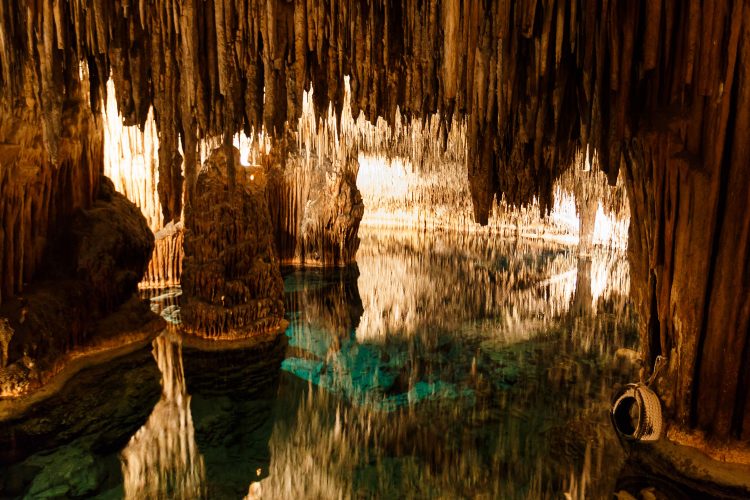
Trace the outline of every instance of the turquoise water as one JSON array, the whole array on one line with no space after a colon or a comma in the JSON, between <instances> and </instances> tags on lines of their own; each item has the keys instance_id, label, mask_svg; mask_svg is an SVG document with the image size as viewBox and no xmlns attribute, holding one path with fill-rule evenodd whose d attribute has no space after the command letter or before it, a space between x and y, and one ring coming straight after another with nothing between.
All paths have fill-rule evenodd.
<instances>
[{"instance_id":1,"label":"turquoise water","mask_svg":"<svg viewBox=\"0 0 750 500\"><path fill-rule=\"evenodd\" d=\"M57 498L79 497L124 498L595 498L611 496L624 466L624 456L606 418L613 385L633 379L632 370L616 361L617 349L637 347L634 322L626 296L629 284L625 259L604 253L579 259L569 248L475 236L408 233L364 233L357 265L342 270L284 269L288 327L284 335L239 349L205 351L183 345L177 324L143 350L78 374L55 396L0 425L0 497ZM153 309L179 323L179 288L154 294Z\"/></svg>"}]
</instances>

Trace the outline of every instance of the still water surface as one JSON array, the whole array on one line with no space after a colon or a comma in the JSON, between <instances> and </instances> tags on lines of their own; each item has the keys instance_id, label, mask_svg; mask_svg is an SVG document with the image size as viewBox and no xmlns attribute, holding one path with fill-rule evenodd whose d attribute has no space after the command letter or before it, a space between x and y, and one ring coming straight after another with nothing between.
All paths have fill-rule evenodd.
<instances>
[{"instance_id":1,"label":"still water surface","mask_svg":"<svg viewBox=\"0 0 750 500\"><path fill-rule=\"evenodd\" d=\"M364 233L357 265L342 270L288 269L284 272L289 326L285 334L234 350L203 350L183 345L177 326L171 325L150 347L78 374L59 393L11 421L0 423L0 497L195 498L594 498L611 496L625 459L606 418L613 384L629 381L634 375L614 362L617 348L635 348L636 335L627 297L629 282L625 258L603 253L580 259L569 248L476 236L399 232ZM152 308L174 323L179 323L179 288L153 293Z\"/></svg>"}]
</instances>

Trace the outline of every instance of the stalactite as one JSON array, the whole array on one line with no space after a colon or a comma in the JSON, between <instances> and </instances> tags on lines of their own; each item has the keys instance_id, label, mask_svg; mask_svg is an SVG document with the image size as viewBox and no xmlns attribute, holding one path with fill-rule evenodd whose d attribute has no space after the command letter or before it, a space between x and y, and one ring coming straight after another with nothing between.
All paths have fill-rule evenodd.
<instances>
[{"instance_id":1,"label":"stalactite","mask_svg":"<svg viewBox=\"0 0 750 500\"><path fill-rule=\"evenodd\" d=\"M157 191L159 160L159 141L152 109L148 111L142 128L125 125L124 120L118 113L114 82L110 81L108 85L107 102L103 112L104 134L104 175L112 180L117 191L123 194L140 208L151 230L156 232L164 225L161 207Z\"/></svg>"},{"instance_id":2,"label":"stalactite","mask_svg":"<svg viewBox=\"0 0 750 500\"><path fill-rule=\"evenodd\" d=\"M269 3L260 1L156 2L140 2L137 10L124 3L90 5L80 0L48 1L30 18L12 8L2 16L2 39L20 42L14 54L3 44L3 80L11 97L20 95L23 75L10 76L5 69L18 58L35 58L40 69L46 140L51 153L60 134L57 98L71 82L55 79L53 50L62 50L78 59L86 59L100 77L112 71L119 109L128 124L144 124L149 104L153 104L159 133L160 179L159 194L166 223L181 216L179 135L217 136L226 132L264 128L280 136L286 121L293 124L303 111L299 106L302 91L311 81L318 90L318 113L332 101L339 116L344 97L343 74L351 74L354 109L375 122L379 115L392 122L397 112L417 118L438 111L444 124L450 125L453 114L469 117L469 168L478 220L485 221L494 198L502 193L513 205L539 198L542 211L551 202L552 182L569 163L579 143L577 132L602 152L605 169L616 170L619 161L608 159L623 137L629 71L612 71L612 91L597 83L596 94L577 95L574 86L605 70L601 54L611 49L626 69L634 42L626 36L635 16L623 11L624 27L609 37L610 23L574 23L575 3L554 2L541 9L534 0L513 5L441 3L406 0L367 4L328 2L312 7L305 2ZM601 133L600 121L611 115L614 133L611 139ZM558 120L582 107L581 120ZM18 30L39 23L24 40ZM587 12L597 13L596 2L584 2ZM594 38L603 45L590 56ZM19 27L11 25L14 14L22 19ZM37 37L45 50L35 54ZM515 53L526 59L526 66L517 63ZM582 72L572 72L569 67L582 64ZM574 45L576 37L592 43ZM610 6L613 15L621 8ZM522 23L508 22L516 16Z\"/></svg>"},{"instance_id":3,"label":"stalactite","mask_svg":"<svg viewBox=\"0 0 750 500\"><path fill-rule=\"evenodd\" d=\"M184 236L184 226L181 222L176 224L170 223L155 233L155 246L148 268L139 285L142 288L160 288L180 285L184 254L183 248Z\"/></svg>"},{"instance_id":4,"label":"stalactite","mask_svg":"<svg viewBox=\"0 0 750 500\"><path fill-rule=\"evenodd\" d=\"M63 221L67 220L77 210L89 207L94 201L102 169L102 134L98 127L99 121L86 104L85 76L83 85L72 87L64 102L65 106L59 118L65 123L64 133L56 140L56 161L51 160L44 148L47 127L42 124L45 119L30 88L26 88L26 99L14 102L3 99L0 117L0 303L6 301L23 290L41 265L47 241Z\"/></svg>"}]
</instances>

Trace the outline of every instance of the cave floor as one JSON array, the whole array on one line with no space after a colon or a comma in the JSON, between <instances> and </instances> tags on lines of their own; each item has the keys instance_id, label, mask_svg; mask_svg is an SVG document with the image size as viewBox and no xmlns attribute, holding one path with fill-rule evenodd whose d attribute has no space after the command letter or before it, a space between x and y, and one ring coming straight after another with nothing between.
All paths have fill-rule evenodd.
<instances>
[{"instance_id":1,"label":"cave floor","mask_svg":"<svg viewBox=\"0 0 750 500\"><path fill-rule=\"evenodd\" d=\"M148 291L154 309L172 324L151 346L75 375L60 392L0 425L0 497L56 498L75 497L118 498L174 497L255 498L603 498L625 489L636 497L672 498L680 487L663 482L635 481L606 415L614 386L634 379L634 366L622 362L623 349L637 349L637 335L627 296L628 278L625 257L604 252L581 258L567 247L473 236L368 231L364 233L356 265L339 270L284 268L288 328L285 333L230 350L201 350L182 340L179 330L179 289Z\"/></svg>"}]
</instances>

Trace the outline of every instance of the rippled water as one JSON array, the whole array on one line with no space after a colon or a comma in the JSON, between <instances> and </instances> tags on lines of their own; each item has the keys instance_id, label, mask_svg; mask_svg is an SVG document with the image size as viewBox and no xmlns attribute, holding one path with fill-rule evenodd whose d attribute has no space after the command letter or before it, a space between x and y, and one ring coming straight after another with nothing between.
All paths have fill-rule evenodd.
<instances>
[{"instance_id":1,"label":"rippled water","mask_svg":"<svg viewBox=\"0 0 750 500\"><path fill-rule=\"evenodd\" d=\"M606 418L613 384L631 380L633 373L614 362L617 348L635 347L636 335L627 297L629 282L625 259L603 253L580 259L569 248L496 239L488 236L381 232L364 235L356 266L341 270L288 269L284 272L289 326L285 335L230 350L204 350L190 346L172 325L146 349L78 374L61 392L11 421L0 423L0 496L132 498L402 498L582 498L610 496L625 460ZM179 322L178 289L160 292L152 306L172 322Z\"/></svg>"}]
</instances>

